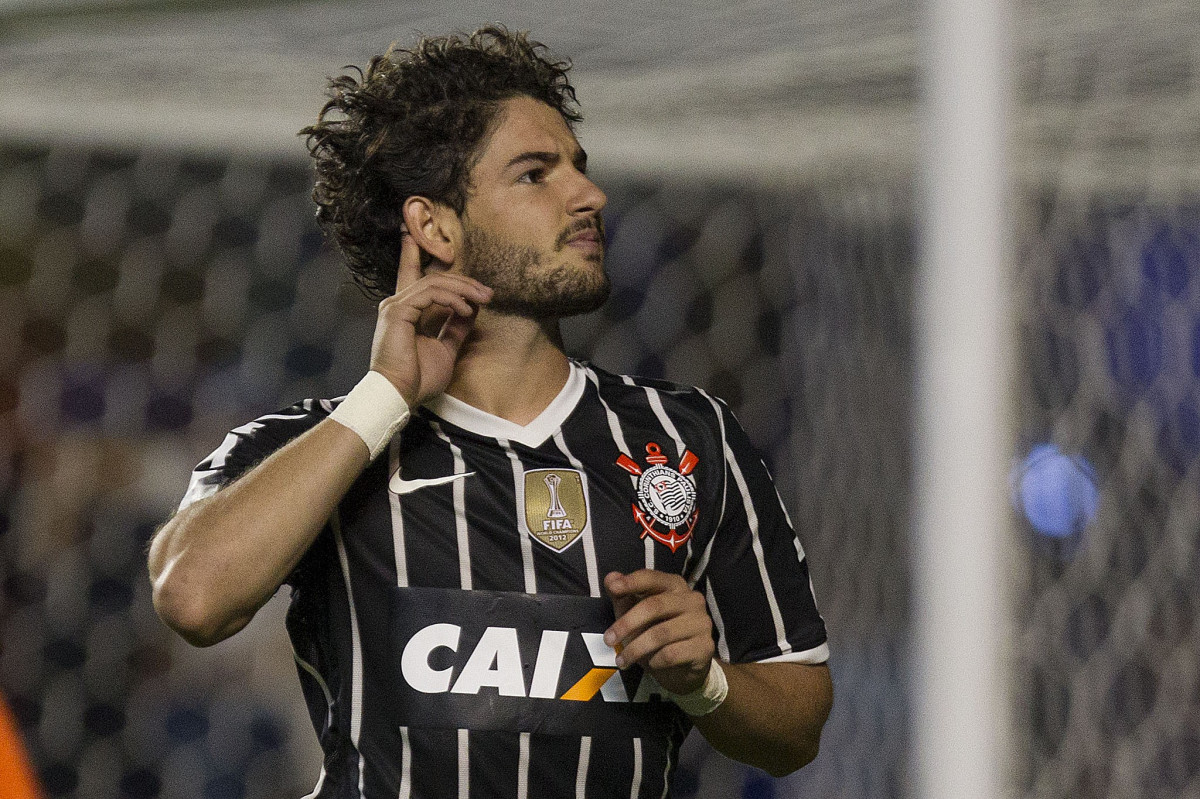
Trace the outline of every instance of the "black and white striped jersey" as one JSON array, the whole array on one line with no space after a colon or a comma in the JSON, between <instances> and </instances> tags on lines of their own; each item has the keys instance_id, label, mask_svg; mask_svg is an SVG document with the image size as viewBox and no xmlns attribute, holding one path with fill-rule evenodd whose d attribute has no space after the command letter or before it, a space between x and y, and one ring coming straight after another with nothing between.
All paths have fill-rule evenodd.
<instances>
[{"instance_id":1,"label":"black and white striped jersey","mask_svg":"<svg viewBox=\"0 0 1200 799\"><path fill-rule=\"evenodd\" d=\"M728 662L773 661L824 662L828 656L824 625L814 603L805 555L763 463L725 404L698 389L612 374L573 360L569 379L555 400L530 425L518 426L443 395L417 411L386 453L363 471L293 575L288 624L303 690L325 759L314 797L430 799L650 798L667 797L678 750L691 722L638 667L619 671L601 635L614 618L600 581L607 572L651 568L680 574L707 598L719 657ZM238 428L196 470L183 505L207 496L328 415L339 400L308 400Z\"/></svg>"}]
</instances>

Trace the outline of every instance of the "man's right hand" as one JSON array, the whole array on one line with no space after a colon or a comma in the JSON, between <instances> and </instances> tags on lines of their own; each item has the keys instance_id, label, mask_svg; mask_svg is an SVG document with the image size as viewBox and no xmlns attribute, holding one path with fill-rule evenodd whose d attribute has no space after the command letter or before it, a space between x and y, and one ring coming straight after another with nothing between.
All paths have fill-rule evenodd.
<instances>
[{"instance_id":1,"label":"man's right hand","mask_svg":"<svg viewBox=\"0 0 1200 799\"><path fill-rule=\"evenodd\" d=\"M194 645L211 645L242 629L297 565L325 525L342 497L369 462L363 439L338 421L326 419L285 445L227 487L182 509L157 532L150 546L148 563L155 607L168 624ZM422 277L418 244L405 234L397 279L397 293L380 304L370 367L388 377L412 408L444 390L450 380L458 354L474 323L477 306L490 300L492 291L471 278L440 270Z\"/></svg>"},{"instance_id":2,"label":"man's right hand","mask_svg":"<svg viewBox=\"0 0 1200 799\"><path fill-rule=\"evenodd\" d=\"M411 235L406 232L402 234L402 247L395 294L380 303L377 324L373 338L370 369L379 372L389 379L412 409L443 392L450 382L459 351L472 328L478 307L491 299L492 290L477 280L449 271L435 271L423 275L420 264L421 250Z\"/></svg>"}]
</instances>

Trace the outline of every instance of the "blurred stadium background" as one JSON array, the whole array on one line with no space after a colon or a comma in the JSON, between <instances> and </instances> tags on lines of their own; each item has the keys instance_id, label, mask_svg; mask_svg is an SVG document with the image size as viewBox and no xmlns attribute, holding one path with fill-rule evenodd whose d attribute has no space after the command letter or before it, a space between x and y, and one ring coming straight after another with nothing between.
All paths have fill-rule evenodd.
<instances>
[{"instance_id":1,"label":"blurred stadium background","mask_svg":"<svg viewBox=\"0 0 1200 799\"><path fill-rule=\"evenodd\" d=\"M817 595L830 629L837 702L816 763L779 782L713 754L692 737L679 772L679 798L910 796L913 606L911 510L914 298L921 39L916 4L883 0L632 3L384 3L7 0L0 9L0 680L50 797L279 799L307 794L319 768L275 599L243 634L209 650L191 650L159 624L150 605L143 555L148 537L180 500L189 470L233 426L302 397L344 394L365 368L374 308L352 288L313 226L304 148L293 133L316 114L325 77L411 36L505 21L572 57L586 117L582 138L609 197L610 265L617 290L605 311L569 324L569 348L608 367L704 385L729 399L769 463L810 555ZM1016 8L1012 161L1017 353L1014 396L1013 787L1022 797L1200 797L1200 168L1199 15L1183 1L1040 0Z\"/></svg>"}]
</instances>

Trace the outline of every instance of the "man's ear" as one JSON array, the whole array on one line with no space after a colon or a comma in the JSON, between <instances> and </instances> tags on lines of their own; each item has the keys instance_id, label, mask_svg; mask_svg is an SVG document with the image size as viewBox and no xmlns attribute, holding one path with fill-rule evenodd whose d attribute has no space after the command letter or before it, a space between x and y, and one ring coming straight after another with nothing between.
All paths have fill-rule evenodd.
<instances>
[{"instance_id":1,"label":"man's ear","mask_svg":"<svg viewBox=\"0 0 1200 799\"><path fill-rule=\"evenodd\" d=\"M448 267L452 267L458 255L462 239L462 228L458 215L449 207L420 196L411 196L404 203L402 210L407 229L423 252Z\"/></svg>"}]
</instances>

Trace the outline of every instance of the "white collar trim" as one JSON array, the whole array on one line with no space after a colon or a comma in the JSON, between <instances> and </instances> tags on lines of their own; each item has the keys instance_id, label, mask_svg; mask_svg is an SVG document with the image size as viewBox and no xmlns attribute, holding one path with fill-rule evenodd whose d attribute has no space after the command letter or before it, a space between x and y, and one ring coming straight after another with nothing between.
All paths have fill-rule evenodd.
<instances>
[{"instance_id":1,"label":"white collar trim","mask_svg":"<svg viewBox=\"0 0 1200 799\"><path fill-rule=\"evenodd\" d=\"M587 380L583 368L573 361L569 361L570 371L566 383L552 402L529 424L522 426L479 409L447 394L438 395L425 403L425 407L440 418L470 432L489 437L517 442L532 448L540 446L558 430L577 405L585 390Z\"/></svg>"}]
</instances>

